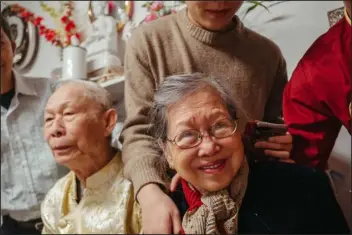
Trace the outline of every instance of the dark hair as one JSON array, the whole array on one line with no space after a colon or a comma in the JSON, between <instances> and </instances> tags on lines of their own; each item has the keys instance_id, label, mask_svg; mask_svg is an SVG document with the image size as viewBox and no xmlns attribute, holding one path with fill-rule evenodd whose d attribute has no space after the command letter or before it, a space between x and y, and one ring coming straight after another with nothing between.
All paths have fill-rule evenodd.
<instances>
[{"instance_id":1,"label":"dark hair","mask_svg":"<svg viewBox=\"0 0 352 235\"><path fill-rule=\"evenodd\" d=\"M0 15L0 26L11 42L12 40L13 42L13 37L11 33L11 29L9 24L7 20L4 17L2 13Z\"/></svg>"}]
</instances>

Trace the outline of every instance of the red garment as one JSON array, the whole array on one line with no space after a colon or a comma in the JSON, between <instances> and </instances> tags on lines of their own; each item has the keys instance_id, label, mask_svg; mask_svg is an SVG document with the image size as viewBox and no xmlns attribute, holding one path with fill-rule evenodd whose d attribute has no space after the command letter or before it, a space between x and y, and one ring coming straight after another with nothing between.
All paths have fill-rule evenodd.
<instances>
[{"instance_id":1,"label":"red garment","mask_svg":"<svg viewBox=\"0 0 352 235\"><path fill-rule=\"evenodd\" d=\"M184 195L187 203L189 207L188 207L187 211L192 211L198 209L204 203L199 199L201 198L201 194L197 190L193 190L189 187L188 182L182 179L181 178L181 182ZM181 234L185 234L184 230L182 229L180 233Z\"/></svg>"},{"instance_id":2,"label":"red garment","mask_svg":"<svg viewBox=\"0 0 352 235\"><path fill-rule=\"evenodd\" d=\"M293 136L293 143L292 158L299 164L311 166L321 169L326 169L327 165L327 161L332 150L341 127L343 124L351 134L351 117L349 111L349 107L351 100L351 26L347 19L343 18L326 33L318 38L308 50L299 63L285 89L283 100L283 115L289 131Z\"/></svg>"}]
</instances>

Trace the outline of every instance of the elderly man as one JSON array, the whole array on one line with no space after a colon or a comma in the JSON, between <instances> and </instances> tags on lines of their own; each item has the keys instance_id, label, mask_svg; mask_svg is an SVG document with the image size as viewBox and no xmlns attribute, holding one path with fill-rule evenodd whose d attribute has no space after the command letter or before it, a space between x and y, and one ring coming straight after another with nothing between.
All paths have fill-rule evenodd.
<instances>
[{"instance_id":1,"label":"elderly man","mask_svg":"<svg viewBox=\"0 0 352 235\"><path fill-rule=\"evenodd\" d=\"M270 40L246 28L235 14L240 7L243 1L186 1L187 8L179 12L141 26L135 30L126 48L125 63L125 96L127 117L120 139L123 145L123 159L125 163L124 172L134 185L136 196L141 206L143 215L143 229L145 233L178 233L181 228L179 213L176 206L164 192L169 188L156 168L161 149L154 146L155 139L148 131L152 126L147 118L150 110L155 89L168 75L197 72L213 75L219 79L222 85L230 88L232 97L235 101L238 108L239 123L239 130L243 130L247 121L254 119L275 122L281 115L282 92L287 81L286 66L285 61L278 47ZM258 142L256 147L265 149L266 154L276 157L286 159L290 157L291 136L287 135L271 139L265 142Z\"/></svg>"},{"instance_id":2,"label":"elderly man","mask_svg":"<svg viewBox=\"0 0 352 235\"><path fill-rule=\"evenodd\" d=\"M140 217L138 205L134 203L132 183L123 178L122 166L120 152L111 147L111 133L117 121L117 113L112 107L108 92L97 84L91 82L79 80L67 80L57 84L52 95L46 105L44 117L44 134L57 162L69 168L71 172L57 182L46 196L41 208L44 226L43 233L65 234L110 233L120 234L141 232L139 221Z\"/></svg>"},{"instance_id":3,"label":"elderly man","mask_svg":"<svg viewBox=\"0 0 352 235\"><path fill-rule=\"evenodd\" d=\"M40 234L41 228L40 209L40 205L49 189L53 186L58 179L67 173L67 169L58 165L51 156L51 153L45 142L43 135L43 111L45 102L50 92L51 80L46 78L31 77L31 78L23 76L13 69L13 60L15 49L15 43L12 37L10 27L7 21L1 16L0 22L1 28L1 214L2 218L1 233L8 234Z\"/></svg>"}]
</instances>

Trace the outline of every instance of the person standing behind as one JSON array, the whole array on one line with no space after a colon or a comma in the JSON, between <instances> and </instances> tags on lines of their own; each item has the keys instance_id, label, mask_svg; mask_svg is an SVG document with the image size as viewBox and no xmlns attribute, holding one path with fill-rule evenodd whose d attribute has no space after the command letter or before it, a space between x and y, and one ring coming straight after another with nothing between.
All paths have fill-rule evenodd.
<instances>
[{"instance_id":1,"label":"person standing behind","mask_svg":"<svg viewBox=\"0 0 352 235\"><path fill-rule=\"evenodd\" d=\"M0 22L1 28L1 213L2 219L1 234L41 234L40 205L48 191L60 177L67 173L67 169L63 168L59 169L54 159L50 150L45 141L43 133L43 112L46 98L50 92L50 80L43 78L30 78L22 76L12 68L15 49L15 44L12 38L8 22L1 16Z\"/></svg>"},{"instance_id":2,"label":"person standing behind","mask_svg":"<svg viewBox=\"0 0 352 235\"><path fill-rule=\"evenodd\" d=\"M328 160L342 125L351 133L351 104L352 100L351 89L351 1L344 1L345 7L345 17L338 22L324 34L318 38L308 50L298 64L292 76L285 89L283 99L283 113L285 122L288 126L288 130L292 134L294 143L291 155L294 160L299 164L311 166L324 170L326 169Z\"/></svg>"},{"instance_id":3,"label":"person standing behind","mask_svg":"<svg viewBox=\"0 0 352 235\"><path fill-rule=\"evenodd\" d=\"M132 181L137 199L141 206L143 233L178 233L181 228L179 212L176 206L166 194L168 187L166 182L157 166L161 152L155 144L155 139L149 132L152 126L147 117L152 106L154 92L157 87L168 75L198 72L219 78L222 85L230 88L232 97L235 101L238 108L239 130L243 131L247 121L253 119L269 121L274 121L281 116L282 93L287 81L286 64L279 48L270 40L246 28L235 14L240 7L243 1L186 1L187 8L175 14L170 15L141 26L135 30L126 48L125 61L125 88L126 118L124 128L119 139L123 145L122 150L123 160L125 164L124 171L127 178ZM267 142L262 142L258 147L265 148L266 153L275 157L286 159L290 157L291 135L286 135Z\"/></svg>"}]
</instances>

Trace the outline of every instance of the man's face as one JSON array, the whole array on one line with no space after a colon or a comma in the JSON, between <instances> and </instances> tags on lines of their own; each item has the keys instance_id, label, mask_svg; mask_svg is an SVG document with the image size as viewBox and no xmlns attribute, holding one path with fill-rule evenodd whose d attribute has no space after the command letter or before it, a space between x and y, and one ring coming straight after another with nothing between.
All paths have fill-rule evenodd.
<instances>
[{"instance_id":1,"label":"man's face","mask_svg":"<svg viewBox=\"0 0 352 235\"><path fill-rule=\"evenodd\" d=\"M99 156L99 148L96 147L102 145L110 133L106 133L104 118L104 113L100 106L85 96L85 92L83 87L72 84L68 84L58 88L49 99L45 109L44 120L44 134L57 162L68 167L74 163L87 160L84 156Z\"/></svg>"},{"instance_id":2,"label":"man's face","mask_svg":"<svg viewBox=\"0 0 352 235\"><path fill-rule=\"evenodd\" d=\"M231 23L232 19L234 15L238 10L243 2L244 1L186 1L189 17L196 23L200 26L208 30L213 31L219 31L227 28Z\"/></svg>"},{"instance_id":3,"label":"man's face","mask_svg":"<svg viewBox=\"0 0 352 235\"><path fill-rule=\"evenodd\" d=\"M13 59L14 53L13 48L13 44L10 40L9 38L3 30L1 27L1 81L3 81L3 79L8 79L10 78L9 73L10 75L13 64Z\"/></svg>"}]
</instances>

